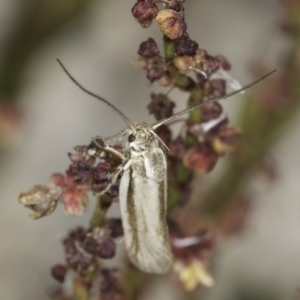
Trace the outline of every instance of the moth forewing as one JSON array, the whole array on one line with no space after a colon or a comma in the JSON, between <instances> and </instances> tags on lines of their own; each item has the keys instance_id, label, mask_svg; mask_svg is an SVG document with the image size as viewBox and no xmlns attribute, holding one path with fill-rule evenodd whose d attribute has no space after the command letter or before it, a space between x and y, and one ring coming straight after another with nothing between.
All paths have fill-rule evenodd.
<instances>
[{"instance_id":1,"label":"moth forewing","mask_svg":"<svg viewBox=\"0 0 300 300\"><path fill-rule=\"evenodd\" d=\"M139 124L137 128L136 140L129 144L130 153L130 157L124 167L124 172L121 178L119 190L119 196L123 227L124 231L125 243L128 255L133 264L143 271L153 273L165 273L170 269L173 259L169 243L168 230L166 220L167 191L166 168L166 160L164 152L160 147L160 143L152 133L148 125L144 124ZM138 129L142 126L142 132Z\"/></svg>"}]
</instances>

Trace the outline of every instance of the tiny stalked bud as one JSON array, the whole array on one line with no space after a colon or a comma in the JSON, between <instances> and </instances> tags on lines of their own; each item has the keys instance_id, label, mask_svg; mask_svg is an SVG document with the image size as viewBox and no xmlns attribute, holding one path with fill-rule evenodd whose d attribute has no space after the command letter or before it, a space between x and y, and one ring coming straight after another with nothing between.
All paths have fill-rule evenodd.
<instances>
[{"instance_id":1,"label":"tiny stalked bud","mask_svg":"<svg viewBox=\"0 0 300 300\"><path fill-rule=\"evenodd\" d=\"M66 215L71 216L80 216L86 209L89 203L89 199L86 193L81 190L76 188L71 188L73 189L67 189L63 191L60 197L61 200L64 206L64 211Z\"/></svg>"},{"instance_id":2,"label":"tiny stalked bud","mask_svg":"<svg viewBox=\"0 0 300 300\"><path fill-rule=\"evenodd\" d=\"M210 102L212 103L208 103L201 108L201 119L203 122L207 122L216 119L221 116L223 110L221 105L217 102Z\"/></svg>"},{"instance_id":3,"label":"tiny stalked bud","mask_svg":"<svg viewBox=\"0 0 300 300\"><path fill-rule=\"evenodd\" d=\"M115 185L111 186L109 190L106 193L108 196L114 199L118 198L119 194L119 187L118 185Z\"/></svg>"},{"instance_id":4,"label":"tiny stalked bud","mask_svg":"<svg viewBox=\"0 0 300 300\"><path fill-rule=\"evenodd\" d=\"M73 162L69 167L69 170L68 170L74 177L74 181L77 183L82 183L89 178L89 176L92 172L92 168L87 161L81 161L77 162Z\"/></svg>"},{"instance_id":5,"label":"tiny stalked bud","mask_svg":"<svg viewBox=\"0 0 300 300\"><path fill-rule=\"evenodd\" d=\"M123 236L124 232L123 231L122 222L120 218L110 218L105 220L105 223L110 232L111 237L113 238L117 238L121 236Z\"/></svg>"},{"instance_id":6,"label":"tiny stalked bud","mask_svg":"<svg viewBox=\"0 0 300 300\"><path fill-rule=\"evenodd\" d=\"M139 48L138 53L139 55L145 58L151 58L157 56L159 56L159 50L157 45L154 39L150 38L146 41L141 43Z\"/></svg>"},{"instance_id":7,"label":"tiny stalked bud","mask_svg":"<svg viewBox=\"0 0 300 300\"><path fill-rule=\"evenodd\" d=\"M178 159L182 159L186 151L186 148L182 137L180 136L178 136L175 140L170 142L168 146L170 150L170 156L174 157Z\"/></svg>"},{"instance_id":8,"label":"tiny stalked bud","mask_svg":"<svg viewBox=\"0 0 300 300\"><path fill-rule=\"evenodd\" d=\"M37 185L19 195L19 202L23 204L27 208L31 209L33 211L30 215L31 218L36 219L40 218L44 216L48 215L53 212L56 207L61 191L59 188L53 186Z\"/></svg>"},{"instance_id":9,"label":"tiny stalked bud","mask_svg":"<svg viewBox=\"0 0 300 300\"><path fill-rule=\"evenodd\" d=\"M183 13L181 12L177 12L171 9L166 9L161 11L157 14L156 19L159 25L161 30L166 36L172 40L176 39L181 37L186 30L186 24L183 17Z\"/></svg>"},{"instance_id":10,"label":"tiny stalked bud","mask_svg":"<svg viewBox=\"0 0 300 300\"><path fill-rule=\"evenodd\" d=\"M100 162L96 167L94 171L93 178L95 181L96 182L100 182L108 180L109 172L111 170L111 166L106 162Z\"/></svg>"},{"instance_id":11,"label":"tiny stalked bud","mask_svg":"<svg viewBox=\"0 0 300 300\"><path fill-rule=\"evenodd\" d=\"M182 55L192 56L196 54L196 50L198 49L198 43L192 40L188 37L187 36L183 36L178 40L176 41L175 46L175 51L178 56L184 56Z\"/></svg>"},{"instance_id":12,"label":"tiny stalked bud","mask_svg":"<svg viewBox=\"0 0 300 300\"><path fill-rule=\"evenodd\" d=\"M167 118L173 115L173 108L175 107L175 103L172 101L164 94L158 93L160 94L151 93L151 100L150 105L149 103L147 107L148 109L150 114L153 114L157 121L165 118Z\"/></svg>"},{"instance_id":13,"label":"tiny stalked bud","mask_svg":"<svg viewBox=\"0 0 300 300\"><path fill-rule=\"evenodd\" d=\"M95 252L98 257L104 259L109 259L115 256L116 250L116 245L113 239L109 237L108 237L97 243Z\"/></svg>"},{"instance_id":14,"label":"tiny stalked bud","mask_svg":"<svg viewBox=\"0 0 300 300\"><path fill-rule=\"evenodd\" d=\"M59 264L54 266L53 266L51 270L51 274L53 277L53 278L62 283L64 282L65 276L67 271L67 267L64 265Z\"/></svg>"},{"instance_id":15,"label":"tiny stalked bud","mask_svg":"<svg viewBox=\"0 0 300 300\"><path fill-rule=\"evenodd\" d=\"M147 78L148 78L150 82L155 82L153 81L157 80L161 79L164 75L166 71L165 66L165 64L161 58L156 57L156 58L149 59L145 67Z\"/></svg>"},{"instance_id":16,"label":"tiny stalked bud","mask_svg":"<svg viewBox=\"0 0 300 300\"><path fill-rule=\"evenodd\" d=\"M183 160L184 164L187 168L191 169L198 173L202 173L204 174L209 172L213 169L216 164L218 157L217 155L210 146L206 143L200 143L188 150L184 156Z\"/></svg>"},{"instance_id":17,"label":"tiny stalked bud","mask_svg":"<svg viewBox=\"0 0 300 300\"><path fill-rule=\"evenodd\" d=\"M66 186L67 182L66 183L66 179L64 175L60 173L53 173L50 178L49 180L50 184L60 187L62 187Z\"/></svg>"},{"instance_id":18,"label":"tiny stalked bud","mask_svg":"<svg viewBox=\"0 0 300 300\"><path fill-rule=\"evenodd\" d=\"M166 8L171 9L177 11L183 10L182 9L182 2L183 4L184 0L168 0L166 4Z\"/></svg>"},{"instance_id":19,"label":"tiny stalked bud","mask_svg":"<svg viewBox=\"0 0 300 300\"><path fill-rule=\"evenodd\" d=\"M156 17L159 10L156 4L149 0L144 0L142 1L138 1L133 7L131 11L135 19L139 22L142 27L146 28L150 26L152 22L152 20Z\"/></svg>"},{"instance_id":20,"label":"tiny stalked bud","mask_svg":"<svg viewBox=\"0 0 300 300\"><path fill-rule=\"evenodd\" d=\"M226 127L222 127L219 132L217 136L213 141L212 146L214 150L218 155L222 155L229 152L233 152L235 149L237 141L238 142L241 137L242 133L241 131L235 128Z\"/></svg>"},{"instance_id":21,"label":"tiny stalked bud","mask_svg":"<svg viewBox=\"0 0 300 300\"><path fill-rule=\"evenodd\" d=\"M170 86L173 82L174 80L173 79L168 72L164 72L164 75L156 81L157 83L158 84L165 87L168 86Z\"/></svg>"},{"instance_id":22,"label":"tiny stalked bud","mask_svg":"<svg viewBox=\"0 0 300 300\"><path fill-rule=\"evenodd\" d=\"M102 268L101 271L101 280L100 287L101 295L101 299L106 300L118 300L125 299L124 294L123 288L121 282L122 282L121 278L121 271L118 269L106 269Z\"/></svg>"},{"instance_id":23,"label":"tiny stalked bud","mask_svg":"<svg viewBox=\"0 0 300 300\"><path fill-rule=\"evenodd\" d=\"M212 80L206 81L206 83L204 85L204 91L206 95L213 98L217 98L222 96L225 95L226 88L226 84L225 80L221 79L214 79L216 80Z\"/></svg>"},{"instance_id":24,"label":"tiny stalked bud","mask_svg":"<svg viewBox=\"0 0 300 300\"><path fill-rule=\"evenodd\" d=\"M194 54L193 66L194 68L204 72L205 73L206 73L208 68L207 63L207 54L206 50L201 49L197 49L196 52L195 56Z\"/></svg>"},{"instance_id":25,"label":"tiny stalked bud","mask_svg":"<svg viewBox=\"0 0 300 300\"><path fill-rule=\"evenodd\" d=\"M213 56L215 57L208 56L208 63L212 69L215 69L220 68L227 71L231 69L231 65L227 59L224 56L220 55L216 55L218 56Z\"/></svg>"}]
</instances>

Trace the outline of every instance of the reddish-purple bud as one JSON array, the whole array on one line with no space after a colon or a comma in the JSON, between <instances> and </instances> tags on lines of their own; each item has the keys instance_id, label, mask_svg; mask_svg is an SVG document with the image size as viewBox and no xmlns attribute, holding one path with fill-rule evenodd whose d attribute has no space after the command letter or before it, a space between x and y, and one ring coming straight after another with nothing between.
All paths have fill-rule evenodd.
<instances>
[{"instance_id":1,"label":"reddish-purple bud","mask_svg":"<svg viewBox=\"0 0 300 300\"><path fill-rule=\"evenodd\" d=\"M64 175L60 173L53 173L50 178L49 180L51 184L52 184L59 187L65 187L67 184L66 179Z\"/></svg>"},{"instance_id":2,"label":"reddish-purple bud","mask_svg":"<svg viewBox=\"0 0 300 300\"><path fill-rule=\"evenodd\" d=\"M104 259L109 259L115 256L116 251L116 247L115 243L113 239L109 237L106 238L99 242L97 242L96 248L95 252L98 257Z\"/></svg>"},{"instance_id":3,"label":"reddish-purple bud","mask_svg":"<svg viewBox=\"0 0 300 300\"><path fill-rule=\"evenodd\" d=\"M111 166L106 162L100 162L96 167L94 171L93 177L96 182L99 182L106 181L108 178L109 173L111 169Z\"/></svg>"},{"instance_id":4,"label":"reddish-purple bud","mask_svg":"<svg viewBox=\"0 0 300 300\"><path fill-rule=\"evenodd\" d=\"M192 56L196 54L196 50L198 49L198 43L192 40L188 37L184 35L180 39L176 41L175 46L175 51L178 56L184 56L182 55Z\"/></svg>"},{"instance_id":5,"label":"reddish-purple bud","mask_svg":"<svg viewBox=\"0 0 300 300\"><path fill-rule=\"evenodd\" d=\"M121 219L117 218L110 218L105 220L105 223L107 227L110 231L110 234L112 238L117 238L121 236L123 236L124 232L123 231L122 223Z\"/></svg>"},{"instance_id":6,"label":"reddish-purple bud","mask_svg":"<svg viewBox=\"0 0 300 300\"><path fill-rule=\"evenodd\" d=\"M89 198L85 192L81 190L76 188L71 188L73 189L67 189L63 191L60 197L61 200L64 206L64 211L66 215L71 216L79 216L85 211L87 207L89 202Z\"/></svg>"},{"instance_id":7,"label":"reddish-purple bud","mask_svg":"<svg viewBox=\"0 0 300 300\"><path fill-rule=\"evenodd\" d=\"M84 161L80 161L78 162L74 162L69 166L69 170L68 170L74 177L74 181L77 183L81 183L85 181L91 173L92 169L88 162Z\"/></svg>"},{"instance_id":8,"label":"reddish-purple bud","mask_svg":"<svg viewBox=\"0 0 300 300\"><path fill-rule=\"evenodd\" d=\"M217 98L222 96L226 94L226 84L225 80L221 79L216 79L214 80L205 81L203 85L203 87L205 95L206 95L213 98Z\"/></svg>"},{"instance_id":9,"label":"reddish-purple bud","mask_svg":"<svg viewBox=\"0 0 300 300\"><path fill-rule=\"evenodd\" d=\"M165 75L166 71L165 64L162 60L162 59L158 57L154 57L156 58L148 59L145 68L147 77L151 83L152 82L153 82L160 79Z\"/></svg>"},{"instance_id":10,"label":"reddish-purple bud","mask_svg":"<svg viewBox=\"0 0 300 300\"><path fill-rule=\"evenodd\" d=\"M64 282L64 279L67 271L67 267L64 265L59 264L54 266L53 266L51 270L51 274L53 277L53 278L62 283Z\"/></svg>"},{"instance_id":11,"label":"reddish-purple bud","mask_svg":"<svg viewBox=\"0 0 300 300\"><path fill-rule=\"evenodd\" d=\"M150 105L149 103L147 107L148 109L150 114L152 114L155 116L156 120L159 120L167 118L173 115L173 108L175 107L175 103L172 101L164 94L158 93L160 94L151 93L151 100Z\"/></svg>"},{"instance_id":12,"label":"reddish-purple bud","mask_svg":"<svg viewBox=\"0 0 300 300\"><path fill-rule=\"evenodd\" d=\"M139 55L145 58L151 58L157 56L159 56L159 50L157 45L154 39L150 38L146 41L141 43L139 48L138 53Z\"/></svg>"},{"instance_id":13,"label":"reddish-purple bud","mask_svg":"<svg viewBox=\"0 0 300 300\"><path fill-rule=\"evenodd\" d=\"M159 10L156 4L149 0L145 0L141 1L138 1L133 7L131 11L135 19L139 22L141 26L145 28L150 26L154 18L156 17Z\"/></svg>"},{"instance_id":14,"label":"reddish-purple bud","mask_svg":"<svg viewBox=\"0 0 300 300\"><path fill-rule=\"evenodd\" d=\"M208 103L201 108L201 119L203 122L207 122L219 118L223 110L221 106L218 102L211 102L213 103Z\"/></svg>"},{"instance_id":15,"label":"reddish-purple bud","mask_svg":"<svg viewBox=\"0 0 300 300\"><path fill-rule=\"evenodd\" d=\"M198 173L202 173L204 174L209 172L213 169L216 164L218 157L217 155L210 146L209 144L205 143L200 143L198 144L187 151L183 159L184 165L188 168L193 170Z\"/></svg>"},{"instance_id":16,"label":"reddish-purple bud","mask_svg":"<svg viewBox=\"0 0 300 300\"><path fill-rule=\"evenodd\" d=\"M230 70L231 68L231 66L229 62L225 57L221 55L218 55L213 57L209 56L207 57L208 61L209 64L212 69L222 68L224 70Z\"/></svg>"},{"instance_id":17,"label":"reddish-purple bud","mask_svg":"<svg viewBox=\"0 0 300 300\"><path fill-rule=\"evenodd\" d=\"M182 10L183 10L182 3L186 0L168 0L167 4L166 2L166 7L167 9L171 9L176 11L178 12Z\"/></svg>"}]
</instances>

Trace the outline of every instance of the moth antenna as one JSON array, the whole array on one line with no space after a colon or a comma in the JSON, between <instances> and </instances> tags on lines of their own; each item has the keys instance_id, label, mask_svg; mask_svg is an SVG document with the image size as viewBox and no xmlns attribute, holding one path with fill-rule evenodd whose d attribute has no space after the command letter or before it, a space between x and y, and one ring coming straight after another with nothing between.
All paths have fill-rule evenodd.
<instances>
[{"instance_id":1,"label":"moth antenna","mask_svg":"<svg viewBox=\"0 0 300 300\"><path fill-rule=\"evenodd\" d=\"M199 104L192 107L179 112L174 115L159 122L153 125L152 126L153 131L154 130L164 124L176 118L193 110L197 108L199 108L209 103L215 102L217 101L226 99L247 89L258 83L273 73L277 71L275 70L274 70L270 72L261 77L255 81L243 87L228 94L226 94L220 97L214 98L209 99Z\"/></svg>"},{"instance_id":2,"label":"moth antenna","mask_svg":"<svg viewBox=\"0 0 300 300\"><path fill-rule=\"evenodd\" d=\"M69 72L63 64L59 59L56 59L57 61L68 76L78 87L86 93L99 100L103 102L108 106L123 119L126 124L135 132L135 129L133 125L127 117L112 104L110 102L103 98L98 95L97 95L83 87Z\"/></svg>"}]
</instances>

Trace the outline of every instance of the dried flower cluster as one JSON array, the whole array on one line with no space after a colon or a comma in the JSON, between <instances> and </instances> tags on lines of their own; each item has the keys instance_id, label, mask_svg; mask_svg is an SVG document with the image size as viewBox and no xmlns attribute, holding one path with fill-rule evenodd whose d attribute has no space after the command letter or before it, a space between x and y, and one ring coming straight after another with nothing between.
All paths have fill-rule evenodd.
<instances>
[{"instance_id":1,"label":"dried flower cluster","mask_svg":"<svg viewBox=\"0 0 300 300\"><path fill-rule=\"evenodd\" d=\"M51 176L49 185L37 185L20 195L20 202L32 210L31 217L36 219L50 214L60 201L63 205L65 213L70 216L82 215L89 203L88 192L97 193L105 190L105 195L100 196L89 229L78 228L71 232L63 242L66 258L66 265L56 265L52 270L53 277L63 284L51 294L56 299L75 299L78 294L88 295L79 299L124 299L120 269L103 269L102 260L114 258L116 250L115 238L122 236L122 225L120 219L106 219L105 214L113 199L118 199L118 179L112 187L108 187L112 176L121 162L120 158L107 151L102 139L95 139L87 146L77 146L74 153L68 153L71 163L65 174L56 173ZM171 89L178 88L188 94L187 107L198 104L210 98L225 95L227 81L234 87L239 87L238 83L226 73L231 67L228 61L221 55L213 56L198 47L198 43L192 40L187 33L183 2L179 0L160 1L150 0L138 0L132 9L132 14L142 27L149 27L153 20L157 21L164 36L164 54L160 53L157 43L151 38L141 43L138 50L139 58L138 65L144 70L149 81ZM167 153L168 160L169 210L179 203L187 202L191 193L190 186L194 172L203 174L211 171L220 157L226 153L234 151L236 143L241 135L240 131L229 126L227 118L219 103L211 103L200 109L193 110L186 119L179 135L172 137L171 125L163 125L157 129L156 133L171 151ZM210 252L214 246L214 239L212 233L202 230L199 234L191 236L184 235L177 227L171 226L171 247L174 254L174 269L185 290L192 291L200 284L212 286L213 280L206 269ZM150 94L151 100L147 108L157 121L172 116L176 105L169 93ZM122 149L122 144L112 146L116 149ZM70 293L70 281L72 288Z\"/></svg>"}]
</instances>

